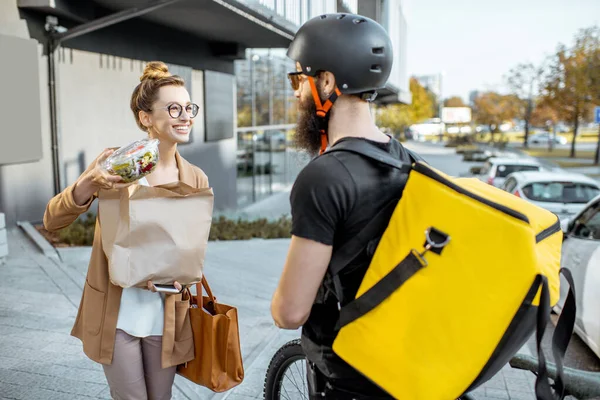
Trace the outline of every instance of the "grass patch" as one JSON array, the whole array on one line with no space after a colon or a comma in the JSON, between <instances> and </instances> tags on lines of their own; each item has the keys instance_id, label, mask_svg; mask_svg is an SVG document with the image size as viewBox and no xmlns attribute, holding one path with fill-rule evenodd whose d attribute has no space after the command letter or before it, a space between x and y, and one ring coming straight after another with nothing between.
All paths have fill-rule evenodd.
<instances>
[{"instance_id":1,"label":"grass patch","mask_svg":"<svg viewBox=\"0 0 600 400\"><path fill-rule=\"evenodd\" d=\"M557 164L562 168L578 168L593 167L597 166L592 163L587 162L567 161L557 160L556 163Z\"/></svg>"},{"instance_id":2,"label":"grass patch","mask_svg":"<svg viewBox=\"0 0 600 400\"><path fill-rule=\"evenodd\" d=\"M291 238L291 219L288 217L283 217L273 221L265 219L249 220L238 219L234 220L222 216L213 220L209 236L209 241L235 240L246 240L254 238L268 239L283 238ZM78 219L69 226L56 232L47 232L42 225L36 225L37 230L55 247L91 246L94 238L95 221L96 217L93 213L89 213Z\"/></svg>"},{"instance_id":3,"label":"grass patch","mask_svg":"<svg viewBox=\"0 0 600 400\"><path fill-rule=\"evenodd\" d=\"M275 221L270 221L264 218L250 221L240 219L236 220L232 220L222 216L217 219L213 220L209 237L209 241L224 240L246 240L254 238L268 239L283 238L287 238L291 237L291 219L287 217L282 217Z\"/></svg>"},{"instance_id":4,"label":"grass patch","mask_svg":"<svg viewBox=\"0 0 600 400\"><path fill-rule=\"evenodd\" d=\"M551 152L547 149L541 149L537 148L533 149L527 149L522 148L519 149L525 152L531 156L539 158L569 158L571 153L570 149L553 149ZM575 159L588 159L593 160L596 151L586 150L576 150L575 156L576 155Z\"/></svg>"},{"instance_id":5,"label":"grass patch","mask_svg":"<svg viewBox=\"0 0 600 400\"><path fill-rule=\"evenodd\" d=\"M523 143L524 137L524 131L509 131L511 132L499 133L494 134L494 141L507 141L510 143ZM598 139L598 132L593 130L580 131L580 132L575 143L597 143ZM491 134L487 133L483 134L475 133L473 135L478 141L487 142L491 141ZM557 137L564 137L570 145L573 138L573 132L568 133L557 133ZM445 139L450 139L459 135L457 134L444 134ZM534 134L534 132L530 131L530 136Z\"/></svg>"}]
</instances>

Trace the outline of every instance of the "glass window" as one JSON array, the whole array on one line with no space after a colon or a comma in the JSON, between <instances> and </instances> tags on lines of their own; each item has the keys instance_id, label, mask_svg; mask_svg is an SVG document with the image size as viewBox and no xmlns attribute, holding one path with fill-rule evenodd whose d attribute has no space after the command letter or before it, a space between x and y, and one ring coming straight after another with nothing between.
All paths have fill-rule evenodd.
<instances>
[{"instance_id":1,"label":"glass window","mask_svg":"<svg viewBox=\"0 0 600 400\"><path fill-rule=\"evenodd\" d=\"M491 169L492 165L489 161L487 162L485 162L480 171L480 174L484 175L489 173Z\"/></svg>"},{"instance_id":2,"label":"glass window","mask_svg":"<svg viewBox=\"0 0 600 400\"><path fill-rule=\"evenodd\" d=\"M600 240L600 203L598 203L593 207L592 207L582 214L581 217L574 221L572 233L573 236L584 239L596 240Z\"/></svg>"},{"instance_id":3,"label":"glass window","mask_svg":"<svg viewBox=\"0 0 600 400\"><path fill-rule=\"evenodd\" d=\"M504 186L504 190L512 193L516 186L517 181L513 178L509 178L506 182Z\"/></svg>"},{"instance_id":4,"label":"glass window","mask_svg":"<svg viewBox=\"0 0 600 400\"><path fill-rule=\"evenodd\" d=\"M600 190L594 186L580 183L566 182L539 182L529 184L523 187L522 191L527 198L531 200L543 202L566 203L580 203L585 204L600 194Z\"/></svg>"},{"instance_id":5,"label":"glass window","mask_svg":"<svg viewBox=\"0 0 600 400\"><path fill-rule=\"evenodd\" d=\"M498 165L497 168L496 177L505 177L515 172L526 171L539 171L539 166L521 165Z\"/></svg>"}]
</instances>

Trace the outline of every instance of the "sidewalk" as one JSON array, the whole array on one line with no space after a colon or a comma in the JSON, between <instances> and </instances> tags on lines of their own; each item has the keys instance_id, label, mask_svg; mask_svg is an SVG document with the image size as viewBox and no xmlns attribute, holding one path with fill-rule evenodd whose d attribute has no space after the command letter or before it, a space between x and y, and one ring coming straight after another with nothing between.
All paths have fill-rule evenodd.
<instances>
[{"instance_id":1,"label":"sidewalk","mask_svg":"<svg viewBox=\"0 0 600 400\"><path fill-rule=\"evenodd\" d=\"M111 399L101 366L89 360L83 353L79 340L68 335L75 319L86 272L90 249L86 248L59 250L62 259L44 256L19 229L13 228L9 233L9 256L0 269L0 399L69 399ZM237 306L240 317L240 334L245 365L248 374L260 366L257 361L265 364L278 347L286 341L299 336L299 332L280 331L274 326L270 317L269 305L287 249L288 240L255 240L247 242L212 242L207 254L206 275L219 301ZM235 393L215 394L177 376L173 399L212 399L233 398L244 393L262 394L262 382L251 384L248 377ZM269 355L264 352L273 349Z\"/></svg>"},{"instance_id":2,"label":"sidewalk","mask_svg":"<svg viewBox=\"0 0 600 400\"><path fill-rule=\"evenodd\" d=\"M85 248L59 250L60 256L44 256L23 233L20 229L14 228L9 233L10 255L0 268L0 399L48 400L53 399L111 399L101 366L91 361L83 354L80 342L69 335L76 314L90 250ZM273 354L284 343L299 336L299 331L280 331L273 325L269 309L270 301L283 265L289 240L253 240L234 242L211 242L207 254L206 275L219 301L237 306L240 319L240 334L246 373L245 381L235 389L223 394L215 394L180 377L176 377L173 399L261 399L266 369ZM507 368L474 393L477 399L508 399L533 400L533 375Z\"/></svg>"}]
</instances>

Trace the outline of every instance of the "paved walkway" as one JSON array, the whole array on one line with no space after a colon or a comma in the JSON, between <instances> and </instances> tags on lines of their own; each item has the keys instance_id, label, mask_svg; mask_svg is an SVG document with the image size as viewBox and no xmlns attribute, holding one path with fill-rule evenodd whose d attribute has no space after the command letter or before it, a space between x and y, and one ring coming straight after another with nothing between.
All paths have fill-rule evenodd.
<instances>
[{"instance_id":1,"label":"paved walkway","mask_svg":"<svg viewBox=\"0 0 600 400\"><path fill-rule=\"evenodd\" d=\"M20 230L15 228L9 232L10 255L0 268L0 399L46 400L55 399L110 399L109 393L101 366L91 361L83 354L80 342L69 334L76 315L90 251L86 248L60 250L61 258L44 256ZM177 376L173 399L261 399L265 372L272 354L285 342L298 337L299 331L279 331L270 320L269 303L284 261L289 240L252 240L241 242L211 242L207 253L206 274L216 295L223 302L236 305L239 309L241 342L246 372L245 381L232 391L216 395ZM476 399L533 399L533 376L507 367L476 393Z\"/></svg>"},{"instance_id":2,"label":"paved walkway","mask_svg":"<svg viewBox=\"0 0 600 400\"><path fill-rule=\"evenodd\" d=\"M9 230L9 256L0 267L0 399L46 400L57 399L110 399L109 392L101 366L91 361L83 354L80 342L69 335L77 310L85 277L90 248L73 248L59 250L60 256L44 255L19 228ZM227 242L210 242L206 258L206 275L219 301L239 307L240 333L246 376L243 384L225 394L215 394L180 377L176 377L173 399L261 399L266 369L273 354L284 343L299 336L299 331L279 331L272 323L269 307L272 294L275 288L284 262L289 239ZM504 399L533 400L534 375L506 367L501 372L474 393L476 400ZM245 210L248 215L277 217L289 211L288 193L284 192ZM454 149L428 149L433 165L457 176L469 165L457 163L460 158L454 154ZM520 352L528 353L534 348L534 342L530 341Z\"/></svg>"}]
</instances>

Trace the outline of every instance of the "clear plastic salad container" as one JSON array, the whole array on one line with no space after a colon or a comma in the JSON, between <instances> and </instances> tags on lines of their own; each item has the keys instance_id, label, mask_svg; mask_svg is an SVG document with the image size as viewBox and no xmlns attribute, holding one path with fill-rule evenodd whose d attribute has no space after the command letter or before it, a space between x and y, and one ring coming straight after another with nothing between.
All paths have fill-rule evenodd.
<instances>
[{"instance_id":1,"label":"clear plastic salad container","mask_svg":"<svg viewBox=\"0 0 600 400\"><path fill-rule=\"evenodd\" d=\"M159 155L158 148L159 140L155 139L142 139L122 147L115 151L105 160L105 167L108 172L114 175L118 175L122 177L124 182L133 182L151 173L156 166L159 160Z\"/></svg>"}]
</instances>

